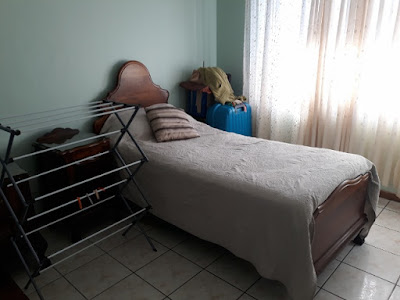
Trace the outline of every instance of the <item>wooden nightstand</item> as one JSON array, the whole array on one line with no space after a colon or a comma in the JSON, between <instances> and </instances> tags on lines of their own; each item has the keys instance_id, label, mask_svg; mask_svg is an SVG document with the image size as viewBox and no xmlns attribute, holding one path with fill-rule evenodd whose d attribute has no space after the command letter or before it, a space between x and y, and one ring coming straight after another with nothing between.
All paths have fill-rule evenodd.
<instances>
[{"instance_id":1,"label":"wooden nightstand","mask_svg":"<svg viewBox=\"0 0 400 300\"><path fill-rule=\"evenodd\" d=\"M56 168L61 167L74 162L82 161L44 176L40 177L40 194L44 195L63 188L99 175L111 170L114 165L114 159L110 153L85 160L84 159L110 150L110 140L106 138L99 138L53 150L37 155L38 168L41 173ZM45 210L47 210L86 195L86 194L115 182L115 173L103 177L86 182L51 196L43 200ZM70 228L73 242L79 240L82 232L88 225L89 218L91 218L93 210L88 211L68 219L64 224ZM60 218L77 210L76 205L69 205L49 214L46 220L51 221ZM80 133L58 145L65 144L95 136L93 133ZM57 145L53 144L35 142L33 145L36 151L44 150ZM110 190L100 194L102 199L115 191ZM83 205L90 203L87 198L81 201Z\"/></svg>"},{"instance_id":2,"label":"wooden nightstand","mask_svg":"<svg viewBox=\"0 0 400 300\"><path fill-rule=\"evenodd\" d=\"M9 239L16 230L15 224L12 219L11 215L4 202L4 199L0 198L0 245L11 242ZM19 219L22 216L24 209L23 205L14 186L8 186L11 182L7 175L6 176L2 188L6 197L14 212ZM30 239L34 248L37 250L38 255L42 260L48 246L46 241L39 232L36 232L31 235ZM13 162L8 165L8 169L16 182L29 177L28 173L20 167L17 163ZM18 186L27 203L32 203L32 196L29 183L26 181L18 185ZM32 206L28 211L28 217L36 214ZM32 224L28 224L24 225L24 230L29 231Z\"/></svg>"},{"instance_id":3,"label":"wooden nightstand","mask_svg":"<svg viewBox=\"0 0 400 300\"><path fill-rule=\"evenodd\" d=\"M2 198L0 198L0 242L10 237L14 229L11 225L13 222L10 213L7 208ZM6 174L3 186L2 187L6 197L17 217L21 217L23 206L20 200L14 187L7 187L11 182ZM16 181L29 177L25 170L21 169L15 162L9 165L10 172ZM26 181L25 183L19 185L22 194L27 202L32 201L32 199L29 185Z\"/></svg>"}]
</instances>

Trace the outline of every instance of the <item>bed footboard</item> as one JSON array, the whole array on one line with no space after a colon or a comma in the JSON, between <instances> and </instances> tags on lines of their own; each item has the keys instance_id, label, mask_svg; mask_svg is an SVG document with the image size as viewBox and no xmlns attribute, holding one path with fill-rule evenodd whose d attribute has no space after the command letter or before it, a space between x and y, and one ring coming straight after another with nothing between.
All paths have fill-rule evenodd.
<instances>
[{"instance_id":1,"label":"bed footboard","mask_svg":"<svg viewBox=\"0 0 400 300\"><path fill-rule=\"evenodd\" d=\"M312 251L314 266L317 274L321 273L324 268L330 261L334 259L340 250L358 235L367 221L367 217L364 211L365 203L366 199L368 182L370 174L367 173L354 179L345 181L336 188L324 203L320 205L314 213L315 228L312 246Z\"/></svg>"}]
</instances>

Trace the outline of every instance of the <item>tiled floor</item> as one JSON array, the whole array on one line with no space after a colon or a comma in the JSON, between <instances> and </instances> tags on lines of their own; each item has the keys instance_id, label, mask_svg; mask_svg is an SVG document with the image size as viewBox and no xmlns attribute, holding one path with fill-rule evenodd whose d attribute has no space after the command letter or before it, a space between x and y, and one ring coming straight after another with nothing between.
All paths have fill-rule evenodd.
<instances>
[{"instance_id":1,"label":"tiled floor","mask_svg":"<svg viewBox=\"0 0 400 300\"><path fill-rule=\"evenodd\" d=\"M135 229L131 230L127 236L116 235L94 246L39 276L36 280L46 299L119 299L170 299L174 300L187 299L195 300L220 299L237 299L241 300L260 299L287 299L285 288L279 283L261 278L252 265L236 257L223 248L199 239L168 224L149 217L143 224L146 231L153 240L158 252L152 251L145 238ZM377 220L363 246L348 245L318 278L315 300L346 299L361 299L400 300L400 203L380 199ZM52 232L46 232L46 237L50 238L50 244L62 246L68 241ZM13 268L13 276L18 284L23 285L27 279L24 272ZM39 299L31 286L26 292L30 299Z\"/></svg>"}]
</instances>

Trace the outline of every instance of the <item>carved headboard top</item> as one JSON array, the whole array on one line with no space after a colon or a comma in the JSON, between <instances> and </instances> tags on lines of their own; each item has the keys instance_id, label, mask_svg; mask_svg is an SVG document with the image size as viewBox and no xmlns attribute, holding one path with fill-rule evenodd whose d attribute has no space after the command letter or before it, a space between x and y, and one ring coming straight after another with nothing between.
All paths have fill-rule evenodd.
<instances>
[{"instance_id":1,"label":"carved headboard top","mask_svg":"<svg viewBox=\"0 0 400 300\"><path fill-rule=\"evenodd\" d=\"M108 94L106 99L128 104L135 104L140 105L143 107L158 103L164 103L168 102L169 93L168 91L153 83L149 72L145 65L137 61L127 61L121 68L118 75L118 82L116 88Z\"/></svg>"}]
</instances>

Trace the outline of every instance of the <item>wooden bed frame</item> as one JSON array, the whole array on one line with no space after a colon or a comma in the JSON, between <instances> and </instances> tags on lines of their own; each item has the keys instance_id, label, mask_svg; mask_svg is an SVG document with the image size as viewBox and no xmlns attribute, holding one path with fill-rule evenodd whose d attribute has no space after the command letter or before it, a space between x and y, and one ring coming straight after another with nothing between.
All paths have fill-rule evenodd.
<instances>
[{"instance_id":1,"label":"wooden bed frame","mask_svg":"<svg viewBox=\"0 0 400 300\"><path fill-rule=\"evenodd\" d=\"M314 213L315 229L312 244L312 253L314 265L317 274L319 274L329 262L335 258L342 248L355 238L354 242L361 245L365 240L359 236L359 234L367 222L367 217L364 212L364 208L367 197L367 189L370 173L361 174L361 175L354 179L347 180L340 184L332 193L325 202L318 207ZM128 104L137 104L145 107L157 103L167 103L169 95L168 91L161 88L153 83L148 69L141 63L137 61L128 61L120 69L116 88L108 94L106 99ZM105 120L98 120L94 127L101 127Z\"/></svg>"}]
</instances>

